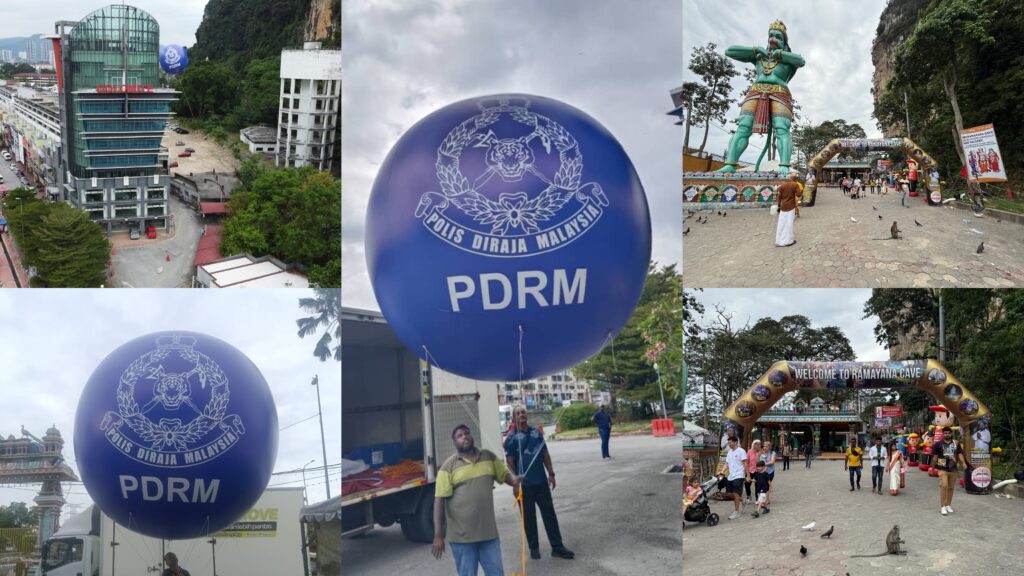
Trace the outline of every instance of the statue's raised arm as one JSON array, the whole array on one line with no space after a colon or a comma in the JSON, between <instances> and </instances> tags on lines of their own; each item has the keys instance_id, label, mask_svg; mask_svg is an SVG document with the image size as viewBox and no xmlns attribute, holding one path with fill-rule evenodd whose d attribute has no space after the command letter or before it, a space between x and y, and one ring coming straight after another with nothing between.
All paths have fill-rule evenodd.
<instances>
[{"instance_id":1,"label":"statue's raised arm","mask_svg":"<svg viewBox=\"0 0 1024 576\"><path fill-rule=\"evenodd\" d=\"M793 115L793 101L788 85L799 68L805 66L805 60L798 54L794 53L788 43L788 36L785 24L777 20L770 25L767 47L733 45L724 52L726 56L738 61L753 63L756 71L756 78L743 100L735 134L731 139L727 153L727 164L719 171L726 172L735 172L739 158L748 145L752 133L770 133L774 136L779 153L780 171L789 173L792 150L791 126Z\"/></svg>"}]
</instances>

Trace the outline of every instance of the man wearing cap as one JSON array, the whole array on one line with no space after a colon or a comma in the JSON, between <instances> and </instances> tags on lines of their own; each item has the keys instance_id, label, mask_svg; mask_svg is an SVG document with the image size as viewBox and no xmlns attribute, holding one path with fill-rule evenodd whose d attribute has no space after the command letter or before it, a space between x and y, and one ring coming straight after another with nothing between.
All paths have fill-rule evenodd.
<instances>
[{"instance_id":1,"label":"man wearing cap","mask_svg":"<svg viewBox=\"0 0 1024 576\"><path fill-rule=\"evenodd\" d=\"M446 533L455 562L458 576L475 576L480 566L486 576L501 576L503 572L501 546L494 513L493 488L495 482L507 484L517 491L522 478L508 472L504 462L489 450L476 448L469 428L464 423L453 428L452 437L456 452L447 459L438 470L435 486L435 498L433 514L434 530L432 553L438 560L444 555L444 535L442 513L447 520Z\"/></svg>"},{"instance_id":2,"label":"man wearing cap","mask_svg":"<svg viewBox=\"0 0 1024 576\"><path fill-rule=\"evenodd\" d=\"M790 173L790 180L780 185L777 191L778 220L775 245L781 247L795 245L794 230L795 213L797 206L797 199L801 190L798 181L799 174L794 171Z\"/></svg>"}]
</instances>

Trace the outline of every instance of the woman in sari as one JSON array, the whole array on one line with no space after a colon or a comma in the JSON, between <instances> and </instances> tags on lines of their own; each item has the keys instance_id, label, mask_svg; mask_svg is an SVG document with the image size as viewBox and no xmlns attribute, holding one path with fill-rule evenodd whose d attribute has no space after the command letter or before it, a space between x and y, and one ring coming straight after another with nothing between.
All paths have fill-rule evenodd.
<instances>
[{"instance_id":1,"label":"woman in sari","mask_svg":"<svg viewBox=\"0 0 1024 576\"><path fill-rule=\"evenodd\" d=\"M904 464L902 453L896 446L895 443L891 443L889 447L890 460L887 468L889 480L889 489L891 495L896 496L901 486L901 474Z\"/></svg>"}]
</instances>

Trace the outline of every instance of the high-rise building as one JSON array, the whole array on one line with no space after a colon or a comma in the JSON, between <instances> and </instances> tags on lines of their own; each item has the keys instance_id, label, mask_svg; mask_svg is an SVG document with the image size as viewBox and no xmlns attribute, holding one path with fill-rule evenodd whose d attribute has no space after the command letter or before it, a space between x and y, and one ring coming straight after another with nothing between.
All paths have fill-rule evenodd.
<instances>
[{"instance_id":1,"label":"high-rise building","mask_svg":"<svg viewBox=\"0 0 1024 576\"><path fill-rule=\"evenodd\" d=\"M133 6L116 4L94 11L78 22L58 21L54 43L60 100L62 150L58 184L62 199L89 212L93 220L103 224L109 232L148 227L167 228L169 212L169 178L166 167L166 151L160 144L178 92L158 87L159 25L151 15Z\"/></svg>"},{"instance_id":2,"label":"high-rise building","mask_svg":"<svg viewBox=\"0 0 1024 576\"><path fill-rule=\"evenodd\" d=\"M321 49L321 42L305 42L303 50L282 50L280 73L281 80L277 147L275 165L279 167L299 167L307 165L315 166L319 170L329 170L332 165L335 138L340 118L341 68L341 51Z\"/></svg>"}]
</instances>

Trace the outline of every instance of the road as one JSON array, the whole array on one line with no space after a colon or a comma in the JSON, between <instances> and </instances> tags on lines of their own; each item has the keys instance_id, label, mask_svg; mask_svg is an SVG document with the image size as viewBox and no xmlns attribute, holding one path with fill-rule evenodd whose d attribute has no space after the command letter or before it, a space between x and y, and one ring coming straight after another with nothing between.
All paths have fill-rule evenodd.
<instances>
[{"instance_id":1,"label":"road","mask_svg":"<svg viewBox=\"0 0 1024 576\"><path fill-rule=\"evenodd\" d=\"M661 473L680 459L680 439L643 436L622 436L611 439L611 460L601 461L599 440L551 442L549 446L558 481L554 501L565 545L576 553L574 561L553 558L539 517L540 546L543 556L540 560L527 559L527 574L534 576L553 574L561 576L656 575L678 576L680 572L680 527L681 475ZM346 576L415 574L419 576L450 575L455 572L449 549L441 560L433 559L428 544L414 544L404 539L398 525L372 531L360 537L342 540L343 571ZM513 508L510 487L498 487L495 492L495 511L502 543L506 574L520 571L520 525L517 511Z\"/></svg>"},{"instance_id":2,"label":"road","mask_svg":"<svg viewBox=\"0 0 1024 576\"><path fill-rule=\"evenodd\" d=\"M711 212L707 224L696 224L697 216L685 220L683 227L691 230L683 239L685 286L773 288L790 287L1024 287L1024 226L998 220L990 214L982 218L950 206L929 207L921 197L909 199L911 208L901 208L898 195L868 195L853 201L834 187L819 188L815 207L803 208L795 224L796 245L786 248L774 247L776 222L767 209L732 209L725 218ZM905 239L886 241L893 221L897 221ZM981 255L974 252L983 240L986 247Z\"/></svg>"},{"instance_id":3,"label":"road","mask_svg":"<svg viewBox=\"0 0 1024 576\"><path fill-rule=\"evenodd\" d=\"M860 491L850 492L842 461L815 461L809 471L796 459L788 472L777 466L771 513L755 520L750 515L751 507L737 520L726 519L733 510L733 503L712 501L711 509L722 517L718 526L687 524L683 534L683 563L686 574L704 574L754 576L784 575L801 576L883 575L972 574L992 576L1019 574L1024 538L1024 501L968 494L957 486L952 503L955 513L947 517L939 514L939 481L914 468L907 471L906 488L896 497L872 494L870 470L865 468ZM909 555L901 557L853 558L849 555L874 554L885 550L884 537L894 524L898 524ZM819 535L834 524L836 530L831 540L820 540ZM815 520L817 530L807 533L799 528ZM802 544L809 550L806 559L798 553Z\"/></svg>"},{"instance_id":4,"label":"road","mask_svg":"<svg viewBox=\"0 0 1024 576\"><path fill-rule=\"evenodd\" d=\"M195 212L172 195L169 202L173 220L173 226L165 231L159 231L158 238L151 240L144 237L132 241L127 234L118 234L111 238L114 248L112 258L115 275L113 279L116 285L137 288L164 288L189 286L193 272L193 262L201 231Z\"/></svg>"}]
</instances>

